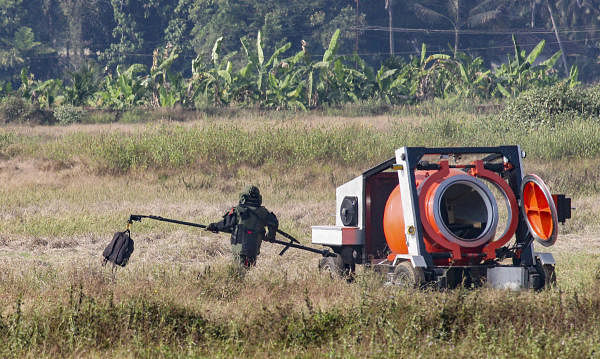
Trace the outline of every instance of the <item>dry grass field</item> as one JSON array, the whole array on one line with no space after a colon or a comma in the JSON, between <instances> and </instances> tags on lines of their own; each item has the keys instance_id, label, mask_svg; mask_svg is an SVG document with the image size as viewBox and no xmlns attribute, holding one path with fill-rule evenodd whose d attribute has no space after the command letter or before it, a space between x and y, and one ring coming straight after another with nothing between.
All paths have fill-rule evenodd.
<instances>
[{"instance_id":1,"label":"dry grass field","mask_svg":"<svg viewBox=\"0 0 600 359\"><path fill-rule=\"evenodd\" d=\"M580 138L596 138L600 125L581 122L562 134L541 129L528 135L508 133L476 140L488 144L521 143L530 154L524 163L527 173L536 172L556 191L570 194L574 199L574 218L563 227L560 239L551 250L557 258L558 287L547 291L515 293L489 290L415 291L383 286L378 277L360 268L353 284L317 272L318 255L290 249L284 256L277 256L280 247L265 242L258 264L241 282L231 269L228 236L149 220L133 224L132 235L136 247L128 267L116 270L101 266L101 253L115 231L124 230L129 213L152 214L204 223L218 219L237 199L239 191L250 182L260 186L265 205L279 216L281 228L309 244L310 225L334 223L335 187L370 167L392 156L394 147L406 145L467 145L470 136L477 137L478 121L492 127L494 121L478 115L450 114L447 123L409 114L368 118L349 118L302 115L286 117L209 119L180 123L92 125L61 127L0 127L0 357L408 357L583 358L600 356L600 245L599 237L600 155L588 147L578 156ZM137 159L126 163L115 161L123 152ZM205 137L222 134L221 142Z\"/></svg>"}]
</instances>

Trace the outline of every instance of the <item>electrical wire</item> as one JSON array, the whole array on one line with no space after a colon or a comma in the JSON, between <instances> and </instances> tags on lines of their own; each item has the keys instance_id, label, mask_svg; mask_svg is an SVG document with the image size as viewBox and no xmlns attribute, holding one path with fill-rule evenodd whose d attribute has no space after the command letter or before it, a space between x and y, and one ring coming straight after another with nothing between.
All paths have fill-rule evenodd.
<instances>
[{"instance_id":1,"label":"electrical wire","mask_svg":"<svg viewBox=\"0 0 600 359\"><path fill-rule=\"evenodd\" d=\"M554 34L554 30L538 29L512 29L497 31L461 29L457 31L459 34L468 35L548 35ZM436 34L454 34L456 30L445 29L405 28L393 27L392 32L411 33ZM593 33L600 32L600 27L582 27L559 29L559 33ZM509 48L513 48L513 44L483 47L475 47L459 48L458 50L462 52L479 51ZM346 28L351 31L389 32L389 28L381 26L366 26L352 27ZM154 54L130 52L121 52L120 55L128 57L145 57L150 58ZM26 59L35 60L40 59L61 58L66 56L56 54L50 54L39 56L30 56ZM359 52L357 55L365 57L372 56L389 56L389 52L381 51L383 52ZM569 39L562 40L563 43L573 43L589 41L598 41L600 38L587 38L589 39L567 40ZM394 51L393 55L406 55L415 54L417 51ZM166 46L167 41L154 41L156 42L144 43L144 47L153 44L160 44L160 46ZM453 51L444 48L440 48L431 52L444 53L452 53ZM323 54L308 54L312 58L322 58ZM537 42L529 44L519 44L523 47L538 45ZM337 53L341 56L351 56L355 53ZM558 44L558 41L549 41L548 44ZM371 38L378 37L367 33L367 36Z\"/></svg>"},{"instance_id":2,"label":"electrical wire","mask_svg":"<svg viewBox=\"0 0 600 359\"><path fill-rule=\"evenodd\" d=\"M405 33L443 34L452 34L487 35L523 35L527 34L531 35L540 34L554 34L554 30L542 29L517 29L495 30L484 30L462 29L438 29L416 28L411 28L393 27L391 28L383 26L352 26L347 29L354 31L377 31L386 32ZM577 33L600 32L600 27L592 27L579 29L575 28L568 28L558 29L558 33Z\"/></svg>"},{"instance_id":3,"label":"electrical wire","mask_svg":"<svg viewBox=\"0 0 600 359\"><path fill-rule=\"evenodd\" d=\"M468 53L474 51L480 51L498 49L513 48L513 44L483 47L469 47L459 48L458 51ZM355 55L362 57L389 56L389 52L383 51L379 52L360 52ZM600 41L600 37L595 38L574 40L562 40L561 43L575 43L589 41ZM152 57L154 54L132 53L120 53L121 55L133 57ZM428 49L430 53L443 53L452 54L453 50L442 48L432 49ZM393 56L417 54L418 51L413 50L411 51L394 51ZM26 57L29 59L36 59L59 58L63 56L56 54L55 55L32 57ZM539 42L519 44L521 48L525 47L536 46ZM321 58L325 55L320 53L318 54L308 54L312 58ZM338 56L352 56L356 53L337 53ZM558 41L554 40L555 41L547 41L546 44L558 44Z\"/></svg>"},{"instance_id":4,"label":"electrical wire","mask_svg":"<svg viewBox=\"0 0 600 359\"><path fill-rule=\"evenodd\" d=\"M515 46L512 44L506 45L483 47L467 47L458 49L459 52L464 52L468 53L474 51L479 51L497 49L512 48ZM360 53L360 51L357 55L362 57L375 56L389 56L389 52L370 52ZM575 40L562 40L561 43L573 43L589 41L600 41L600 37L595 38ZM427 52L434 53L443 53L452 54L453 50L443 48L439 48ZM416 54L419 52L412 50L414 51L394 51L393 55L405 55ZM540 42L531 43L519 44L520 48L527 47L531 47L535 46ZM351 56L355 53L339 53L336 55L343 56ZM558 44L558 41L547 41L546 44ZM324 55L310 55L313 57L321 57Z\"/></svg>"}]
</instances>

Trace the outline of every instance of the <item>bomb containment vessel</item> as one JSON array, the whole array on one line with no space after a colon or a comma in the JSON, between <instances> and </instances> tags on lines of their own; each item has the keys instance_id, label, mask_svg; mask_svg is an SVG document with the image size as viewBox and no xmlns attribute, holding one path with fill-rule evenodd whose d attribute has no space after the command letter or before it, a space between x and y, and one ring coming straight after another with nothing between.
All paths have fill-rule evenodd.
<instances>
[{"instance_id":1,"label":"bomb containment vessel","mask_svg":"<svg viewBox=\"0 0 600 359\"><path fill-rule=\"evenodd\" d=\"M336 226L312 226L312 243L331 247L339 256L322 258L320 268L340 273L354 271L357 264L366 265L385 274L391 283L406 286L432 285L441 288L451 288L460 285L486 285L496 288L518 289L522 288L541 289L552 284L556 279L554 270L555 261L551 253L537 252L534 247L535 241L545 247L553 246L557 238L558 226L571 216L571 200L564 195L553 195L537 175L524 175L522 165L525 154L519 146L469 147L445 148L403 147L396 150L394 157L366 171L359 176L336 188Z\"/></svg>"}]
</instances>

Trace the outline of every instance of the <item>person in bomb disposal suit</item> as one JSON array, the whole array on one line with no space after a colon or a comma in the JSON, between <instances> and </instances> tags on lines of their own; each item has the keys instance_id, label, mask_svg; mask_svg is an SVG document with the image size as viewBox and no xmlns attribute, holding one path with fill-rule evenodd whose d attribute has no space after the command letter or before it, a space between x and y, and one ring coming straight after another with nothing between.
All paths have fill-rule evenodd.
<instances>
[{"instance_id":1,"label":"person in bomb disposal suit","mask_svg":"<svg viewBox=\"0 0 600 359\"><path fill-rule=\"evenodd\" d=\"M274 240L278 227L278 221L276 216L262 205L262 197L257 186L249 186L240 195L239 204L225 213L222 220L208 225L206 229L215 233L222 232L231 233L231 240L232 250L235 262L247 268L255 265L257 255L260 254L260 247L263 240L270 241ZM264 231L267 226L268 232Z\"/></svg>"}]
</instances>

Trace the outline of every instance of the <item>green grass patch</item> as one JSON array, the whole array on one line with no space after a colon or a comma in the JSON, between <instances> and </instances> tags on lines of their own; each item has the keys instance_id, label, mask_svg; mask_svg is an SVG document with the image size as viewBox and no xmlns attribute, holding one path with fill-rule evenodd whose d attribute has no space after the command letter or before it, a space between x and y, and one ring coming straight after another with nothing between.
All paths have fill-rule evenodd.
<instances>
[{"instance_id":1,"label":"green grass patch","mask_svg":"<svg viewBox=\"0 0 600 359\"><path fill-rule=\"evenodd\" d=\"M516 293L486 290L438 292L420 292L381 287L367 278L346 289L360 292L359 300L342 307L317 308L310 295L306 295L302 304L296 304L288 299L278 303L267 303L261 308L239 308L240 312L249 314L245 321L226 315L220 318L212 317L195 306L183 306L170 299L146 294L117 299L111 289L102 294L93 294L91 289L73 282L64 287L62 296L37 303L45 307L26 307L22 299L18 299L0 318L0 353L3 357L42 356L68 356L83 352L105 353L125 350L136 355L150 354L162 356L217 355L292 356L302 353L324 354L330 352L335 357L342 357L349 352L361 357L374 357L405 354L433 357L458 352L461 356L473 358L491 355L502 358L521 357L541 358L550 355L557 357L591 357L598 350L600 330L597 325L600 302L600 288L595 284L582 293L577 290ZM234 298L247 294L248 284L239 284L242 289L232 293ZM226 275L220 278L211 278L222 284L232 279ZM196 285L205 289L212 282L199 280Z\"/></svg>"},{"instance_id":2,"label":"green grass patch","mask_svg":"<svg viewBox=\"0 0 600 359\"><path fill-rule=\"evenodd\" d=\"M212 122L191 127L173 124L148 125L130 133L112 132L85 132L67 133L57 136L46 136L3 133L0 138L0 153L9 158L18 156L45 159L64 167L79 162L99 173L127 173L134 170L181 169L210 167L232 168L242 166L258 167L273 164L284 168L310 164L355 166L364 163L366 167L392 157L395 149L402 146L462 146L520 144L530 157L537 160L576 159L592 159L600 156L600 123L596 121L578 120L552 127L543 127L528 130L516 129L510 124L490 115L476 120L464 120L451 118L431 120L421 123L393 122L381 131L367 125L332 126L322 125L313 127L286 125L279 126L257 125L251 128L233 123L224 124Z\"/></svg>"},{"instance_id":3,"label":"green grass patch","mask_svg":"<svg viewBox=\"0 0 600 359\"><path fill-rule=\"evenodd\" d=\"M130 210L205 223L219 218L225 206L236 203L236 194L249 180L260 185L269 208L278 214L282 228L305 241L311 225L333 220L334 187L391 156L399 146L452 146L521 144L528 154L524 162L527 172L538 172L554 191L575 196L577 210L560 233L595 230L600 227L595 201L600 185L600 123L592 116L536 127L519 126L493 114L474 115L469 104L458 112L444 111L446 104L429 104L411 119L332 119L331 123L300 117L269 117L266 122L209 119L192 123L121 124L110 131L101 126L0 129L0 158L14 160L0 190L2 224L0 250L0 357L349 357L496 357L500 358L593 357L599 352L600 266L592 238L580 244L569 235L569 249L560 242L552 249L557 261L558 287L547 291L516 293L490 290L416 291L384 287L371 272L360 270L354 284L318 275L314 255L294 251L278 258L278 248L265 244L258 264L242 281L229 265L227 237L148 220L133 225L136 250L128 267L116 271L100 266L100 254L114 231L123 230Z\"/></svg>"}]
</instances>

